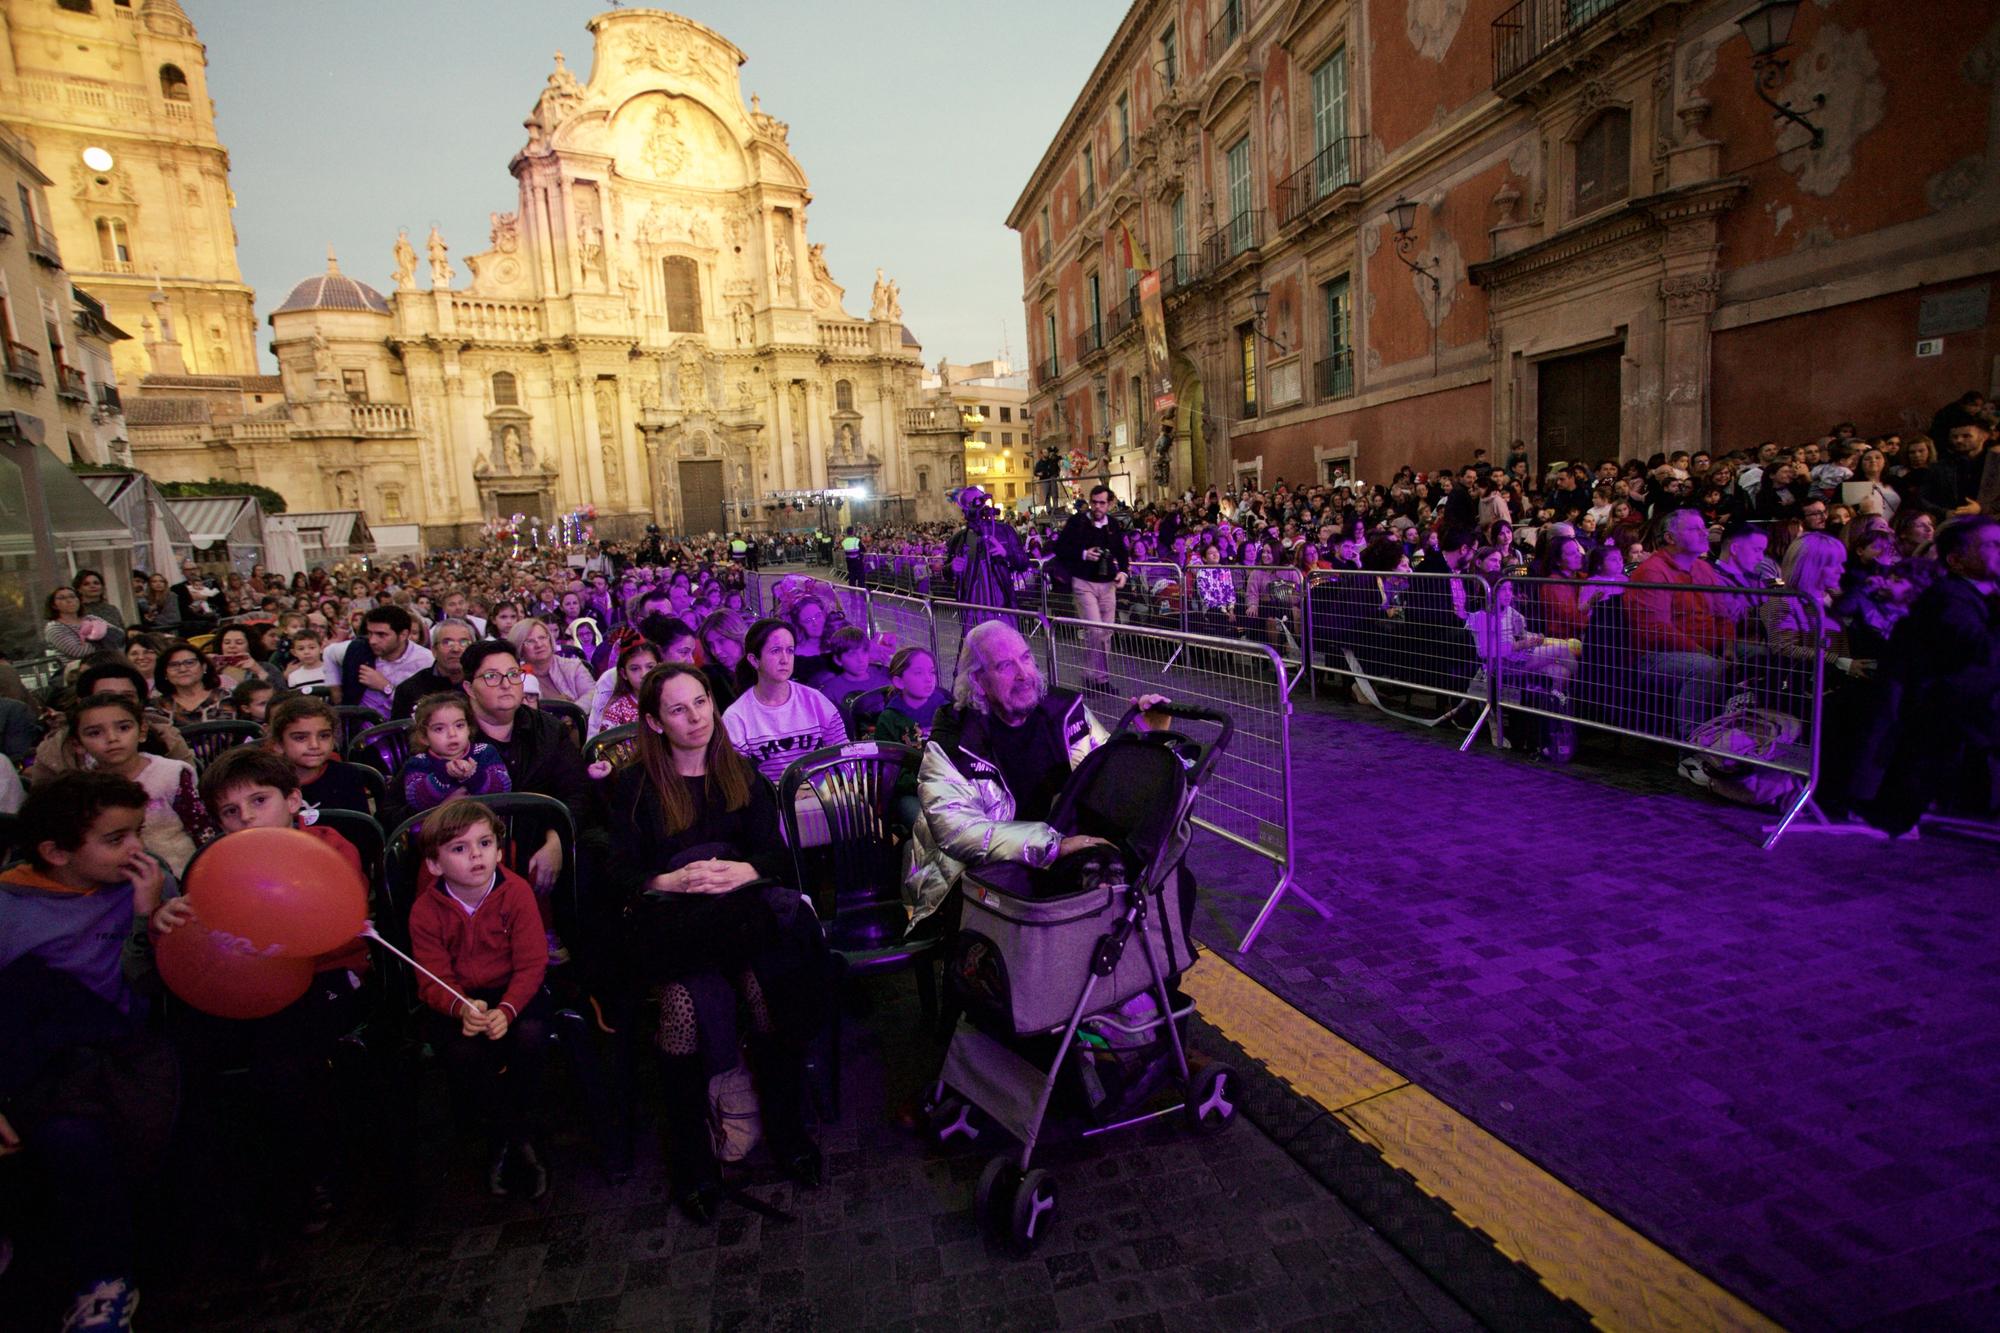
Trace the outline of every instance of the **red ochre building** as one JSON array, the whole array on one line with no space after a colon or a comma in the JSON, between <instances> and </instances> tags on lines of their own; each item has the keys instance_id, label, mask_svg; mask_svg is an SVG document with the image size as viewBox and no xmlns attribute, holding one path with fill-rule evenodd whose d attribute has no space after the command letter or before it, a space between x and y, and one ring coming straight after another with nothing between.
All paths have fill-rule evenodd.
<instances>
[{"instance_id":1,"label":"red ochre building","mask_svg":"<svg viewBox=\"0 0 2000 1333\"><path fill-rule=\"evenodd\" d=\"M1799 5L1771 96L1805 112L1822 141L1762 103L1742 18L1758 0L1140 0L1132 5L1007 219L1020 235L1037 438L1108 457L1151 495L1147 446L1171 425L1172 488L1347 474L1381 482L1404 462L1431 469L1523 441L1536 463L1801 441L1849 418L1864 432L1921 429L1937 405L2000 378L2000 324L1991 290L2000 261L2000 13L1986 0L1809 0ZM1144 384L1144 340L1125 230L1162 279L1176 408L1157 414ZM1399 257L1392 205L1413 201L1410 256L1435 271L1438 288Z\"/></svg>"}]
</instances>

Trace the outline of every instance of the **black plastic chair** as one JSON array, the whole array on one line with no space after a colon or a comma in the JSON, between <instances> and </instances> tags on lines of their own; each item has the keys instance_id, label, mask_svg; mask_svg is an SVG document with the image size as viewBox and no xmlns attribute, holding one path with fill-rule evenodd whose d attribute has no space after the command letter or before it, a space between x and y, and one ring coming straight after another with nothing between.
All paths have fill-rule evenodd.
<instances>
[{"instance_id":1,"label":"black plastic chair","mask_svg":"<svg viewBox=\"0 0 2000 1333\"><path fill-rule=\"evenodd\" d=\"M908 914L901 891L902 845L892 834L897 784L906 775L915 776L922 753L913 747L872 741L819 749L795 761L784 773L777 797L786 840L792 848L798 887L813 898L830 949L839 956L846 976L863 976L911 968L914 972L920 1001L927 1020L936 1013L936 979L931 967L940 939L908 940ZM801 788L810 790L824 815L825 842L802 848L798 803ZM832 1118L839 1117L840 1005L835 1005L830 1064L830 1103Z\"/></svg>"},{"instance_id":2,"label":"black plastic chair","mask_svg":"<svg viewBox=\"0 0 2000 1333\"><path fill-rule=\"evenodd\" d=\"M877 719L886 708L893 686L879 686L865 690L849 692L838 703L850 739L861 740L872 736Z\"/></svg>"},{"instance_id":3,"label":"black plastic chair","mask_svg":"<svg viewBox=\"0 0 2000 1333\"><path fill-rule=\"evenodd\" d=\"M258 742L264 737L264 727L249 720L226 719L192 723L180 729L180 734L195 756L197 770L203 769L219 755L238 746Z\"/></svg>"},{"instance_id":4,"label":"black plastic chair","mask_svg":"<svg viewBox=\"0 0 2000 1333\"><path fill-rule=\"evenodd\" d=\"M342 704L333 706L339 724L338 747L340 753L346 754L357 737L364 732L388 720L374 708L358 704Z\"/></svg>"},{"instance_id":5,"label":"black plastic chair","mask_svg":"<svg viewBox=\"0 0 2000 1333\"><path fill-rule=\"evenodd\" d=\"M583 707L573 702L546 698L538 706L540 711L559 717L569 729L572 737L579 744L583 743L588 725L588 713Z\"/></svg>"},{"instance_id":6,"label":"black plastic chair","mask_svg":"<svg viewBox=\"0 0 2000 1333\"><path fill-rule=\"evenodd\" d=\"M411 719L398 719L369 727L357 734L344 750L345 756L350 761L376 769L385 776L393 777L409 756Z\"/></svg>"},{"instance_id":7,"label":"black plastic chair","mask_svg":"<svg viewBox=\"0 0 2000 1333\"><path fill-rule=\"evenodd\" d=\"M378 894L385 867L387 836L381 824L374 817L359 812L330 808L317 811L316 823L339 834L354 846L360 856L372 898Z\"/></svg>"},{"instance_id":8,"label":"black plastic chair","mask_svg":"<svg viewBox=\"0 0 2000 1333\"><path fill-rule=\"evenodd\" d=\"M638 723L628 723L602 731L585 743L582 751L586 766L607 759L617 769L637 760Z\"/></svg>"}]
</instances>

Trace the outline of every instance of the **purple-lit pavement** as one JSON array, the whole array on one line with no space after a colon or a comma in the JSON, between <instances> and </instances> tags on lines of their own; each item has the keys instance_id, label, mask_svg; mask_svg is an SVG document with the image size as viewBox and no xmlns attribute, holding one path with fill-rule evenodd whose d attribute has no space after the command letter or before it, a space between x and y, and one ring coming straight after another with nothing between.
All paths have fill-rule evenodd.
<instances>
[{"instance_id":1,"label":"purple-lit pavement","mask_svg":"<svg viewBox=\"0 0 2000 1333\"><path fill-rule=\"evenodd\" d=\"M1355 707L1302 702L1292 725L1300 882L1335 912L1328 924L1294 901L1278 912L1249 956L1232 952L1269 884L1269 865L1198 838L1203 904L1196 932L1258 981L1712 1279L1790 1327L1991 1327L2000 1296L2000 960L1992 848L1937 838L1895 843L1793 834L1768 854L1757 847L1763 817L1678 787L1664 752L1590 742L1576 765L1556 767L1482 747L1460 756L1455 734L1424 733Z\"/></svg>"}]
</instances>

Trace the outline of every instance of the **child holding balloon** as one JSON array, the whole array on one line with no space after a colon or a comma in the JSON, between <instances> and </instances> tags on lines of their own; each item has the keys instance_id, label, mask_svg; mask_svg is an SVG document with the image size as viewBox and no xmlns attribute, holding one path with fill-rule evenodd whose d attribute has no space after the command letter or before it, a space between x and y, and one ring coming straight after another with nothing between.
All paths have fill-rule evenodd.
<instances>
[{"instance_id":1,"label":"child holding balloon","mask_svg":"<svg viewBox=\"0 0 2000 1333\"><path fill-rule=\"evenodd\" d=\"M53 1223L72 1270L77 1295L63 1328L127 1328L139 1297L135 1273L134 1166L162 1161L175 1118L177 1079L172 1051L149 1031L146 1004L123 965L128 945L144 950L144 930L134 930L157 907L164 877L141 834L150 798L140 784L107 772L73 771L45 780L29 794L19 816L27 860L0 873L0 1051L0 1159L19 1153L50 1178Z\"/></svg>"},{"instance_id":2,"label":"child holding balloon","mask_svg":"<svg viewBox=\"0 0 2000 1333\"><path fill-rule=\"evenodd\" d=\"M529 883L501 862L503 831L495 812L468 797L445 801L425 820L420 837L426 868L436 881L420 889L410 911L409 929L414 959L428 974L419 979L419 995L432 1010L429 1041L447 1067L456 1106L487 1108L491 1117L490 1192L538 1200L547 1190L547 1173L528 1134L528 1116L537 1096L547 1033L542 986L549 960L539 904Z\"/></svg>"},{"instance_id":3,"label":"child holding balloon","mask_svg":"<svg viewBox=\"0 0 2000 1333\"><path fill-rule=\"evenodd\" d=\"M262 1195L253 1213L259 1232L272 1225L295 1226L309 1235L324 1229L333 1211L332 1170L326 1147L339 1141L330 1068L335 1044L365 1017L364 981L371 964L365 943L357 936L310 960L311 978L303 994L262 1017L217 1017L216 1008L233 1007L239 996L184 995L197 1011L178 1014L175 1026L186 1056L191 1098L212 1111L223 1071L247 1067L265 1167L228 1175L253 1182ZM253 858L237 858L237 836L248 829L294 829L333 850L352 873L350 885L314 884L329 896L366 882L361 860L354 846L333 829L298 825L303 801L293 768L283 757L260 747L243 747L220 754L202 775L201 794L224 834L202 857L201 875L239 892L251 891L269 869ZM150 922L155 943L199 920L191 898L177 895L165 901ZM213 988L223 980L216 972L205 972L200 984ZM195 1115L195 1124L221 1124L222 1115ZM227 1154L234 1146L216 1142L208 1150Z\"/></svg>"}]
</instances>

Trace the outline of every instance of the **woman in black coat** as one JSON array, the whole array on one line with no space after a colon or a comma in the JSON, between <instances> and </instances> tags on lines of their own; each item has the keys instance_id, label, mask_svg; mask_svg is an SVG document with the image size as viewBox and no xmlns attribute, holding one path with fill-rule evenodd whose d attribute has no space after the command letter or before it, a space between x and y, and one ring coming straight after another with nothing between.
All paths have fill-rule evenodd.
<instances>
[{"instance_id":1,"label":"woman in black coat","mask_svg":"<svg viewBox=\"0 0 2000 1333\"><path fill-rule=\"evenodd\" d=\"M783 1169L806 1186L818 1184L822 1162L804 1124L804 1053L824 1011L828 959L818 921L799 894L784 884L791 866L779 831L775 796L768 782L730 745L703 672L684 663L665 663L648 674L640 689L638 759L614 778L609 799L614 871L628 907L634 980L661 990L657 1043L667 1094L667 1148L676 1201L696 1221L712 1219L722 1191L707 1124L709 1078L736 1065L735 1017L740 998L754 1029L749 1043L766 1140Z\"/></svg>"}]
</instances>

